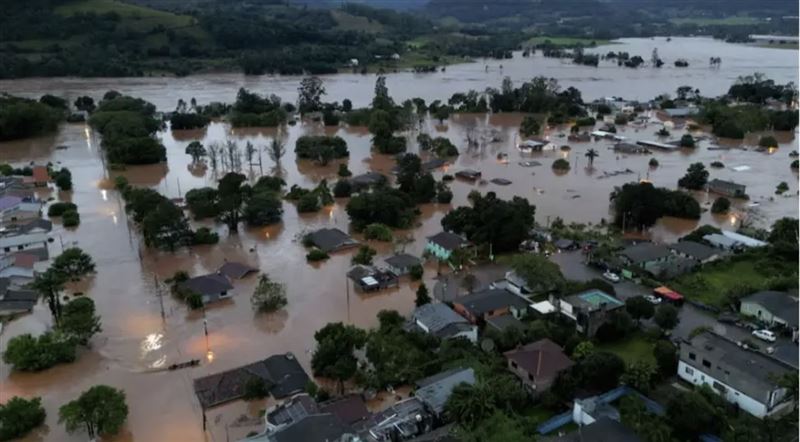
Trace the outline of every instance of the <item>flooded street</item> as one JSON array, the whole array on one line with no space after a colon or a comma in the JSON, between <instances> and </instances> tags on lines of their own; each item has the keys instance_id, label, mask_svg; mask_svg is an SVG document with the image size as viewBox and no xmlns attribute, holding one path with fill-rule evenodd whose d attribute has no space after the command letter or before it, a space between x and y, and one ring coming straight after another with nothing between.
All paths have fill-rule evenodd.
<instances>
[{"instance_id":1,"label":"flooded street","mask_svg":"<svg viewBox=\"0 0 800 442\"><path fill-rule=\"evenodd\" d=\"M401 279L401 288L364 296L346 289L352 251L339 253L319 265L308 265L300 238L304 232L332 226L350 230L343 199L315 214L298 214L293 203L284 201L283 223L263 228L241 230L238 235L229 235L225 226L203 221L220 233L220 245L186 248L174 253L149 250L125 213L122 198L113 187L113 176L124 175L132 185L151 187L170 197L180 197L192 188L217 185L214 172L193 170L184 148L191 142L237 141L243 151L248 140L261 150L262 164L243 165L242 171L254 182L259 176L279 172L289 184L310 187L324 179L333 184L339 163L346 162L354 175L374 170L389 175L395 160L370 151L370 135L365 128L327 128L311 123L267 129L233 129L219 121L202 130L158 133L169 155L166 165L131 167L121 172L109 172L102 161L99 136L83 124L65 124L56 135L0 144L0 161L15 164L52 161L71 169L75 190L68 196L78 205L82 223L76 230L54 225L51 256L74 243L93 256L98 273L67 292L83 292L95 300L104 328L75 362L37 373L11 373L7 365L0 363L0 403L14 396L43 396L49 432L25 440L84 441L85 435L67 435L58 421L58 407L100 382L126 390L130 413L125 430L114 441L204 441L201 408L193 394L192 379L259 360L276 353L294 352L309 373L314 332L328 322L343 321L363 327L375 326L380 309L397 309L402 315L412 311L417 284ZM781 216L797 216L797 174L791 171L789 152L798 148L797 133L776 133L781 146L773 152L756 152L757 134L741 142L703 140L697 149L624 156L611 151L611 141L567 142L568 126L544 134L554 143L572 148L525 155L515 148L522 114L454 115L443 125L429 120L422 131L449 138L462 152L447 168L433 172L436 179L465 168L480 170L486 184L456 180L449 184L455 196L451 205L422 205L416 228L396 234L413 237L404 250L420 256L427 236L441 230L440 220L450 208L466 204L470 190L494 191L502 198L525 196L536 206L536 221L543 224L559 216L566 221L598 223L610 219L608 195L614 187L639 179L649 179L657 186L673 188L690 163L722 161L726 168L710 169L710 177L745 183L755 209L738 202L734 214L720 217L705 213L700 221L664 219L650 231L653 239L671 241L704 223L732 228L744 219L764 228ZM389 91L397 100L419 95L430 100L449 97L453 92L499 85L505 74L520 82L539 74L556 77L564 87L577 86L587 99L609 95L646 99L688 83L710 96L724 92L737 76L760 71L780 83L796 80L796 52L729 45L708 39L693 39L697 45L680 45L679 39L657 42L662 59L671 60L684 50L692 66L680 71L668 66L661 70L581 67L543 58L505 60L502 73L496 60L487 74L481 63L448 67L447 72L428 75L404 73L388 76ZM239 86L293 100L299 78L245 77L234 73L184 78L0 80L0 91L24 95L100 96L110 88L155 102L160 110L171 110L179 98L231 102ZM163 281L182 269L193 275L214 271L226 260L248 263L287 285L288 307L273 314L254 314L249 301L257 276L236 281L233 299L207 308L205 312L192 312L170 296ZM262 404L236 403L207 411L210 441L236 440L261 426L251 424ZM351 157L320 167L294 158L294 145L299 135L336 133L347 141ZM365 105L372 99L374 76L342 75L324 78L328 100L352 99L355 105ZM43 303L32 314L8 323L0 336L0 345L21 332L39 333L50 327L50 312ZM502 140L472 151L466 151L466 133L496 129ZM617 128L630 140L655 140L660 123ZM286 142L286 153L277 167L263 149L276 135ZM637 39L612 48L648 57L654 42ZM169 372L164 367L192 359L203 359L200 367ZM377 265L398 246L374 242ZM566 158L573 167L563 175L550 169L556 158ZM706 62L710 55L723 56L722 68L711 71ZM774 188L781 180L789 183L788 197L775 197ZM601 154L589 170L585 152L591 147ZM416 130L409 132L409 152L417 152ZM714 197L698 192L697 197L707 210ZM430 289L436 272L431 264L424 275ZM487 182L495 177L511 180L512 185L502 186ZM235 422L242 414L250 416L249 425ZM647 166L651 156L660 162L658 169ZM538 161L540 166L522 167L521 161ZM204 314L208 324L209 340L204 339ZM675 128L670 139L678 139L683 131ZM737 172L730 167L746 165L751 169ZM508 154L507 161L498 161L498 153ZM732 149L707 150L718 144ZM605 176L628 168L631 173Z\"/></svg>"},{"instance_id":2,"label":"flooded street","mask_svg":"<svg viewBox=\"0 0 800 442\"><path fill-rule=\"evenodd\" d=\"M438 99L445 100L454 93L472 90L482 91L489 87L500 88L503 77L508 76L517 84L537 76L557 78L563 88L574 86L580 90L587 101L606 96L622 96L628 99L647 100L663 93L674 94L677 87L687 85L698 88L705 97L723 94L739 76L762 72L777 83L797 82L798 59L797 51L732 44L710 38L675 37L669 42L664 37L650 39L622 39L612 44L586 50L592 53L605 54L611 51L624 51L649 61L654 48L666 64L660 69L643 68L635 69L619 67L612 61L601 61L599 67L577 65L568 60L545 58L540 52L529 58L523 58L519 50L511 60L479 60L474 63L451 65L443 72L420 74L409 72L387 73L387 84L394 98L399 101L421 96L428 102ZM0 80L0 91L18 95L38 97L48 92L74 100L77 96L88 95L98 98L107 91L112 89L148 100L162 110L173 110L179 98L188 101L193 97L202 105L213 101L233 103L237 89L243 87L265 95L275 94L287 101L295 102L301 76L246 76L240 73L212 73L179 78L170 77L130 78L59 78ZM367 106L373 97L374 75L338 74L322 76L327 92L326 101L340 101L348 97L355 106ZM713 56L722 58L721 68L709 68L709 59ZM690 62L688 68L675 68L672 63L680 57Z\"/></svg>"}]
</instances>

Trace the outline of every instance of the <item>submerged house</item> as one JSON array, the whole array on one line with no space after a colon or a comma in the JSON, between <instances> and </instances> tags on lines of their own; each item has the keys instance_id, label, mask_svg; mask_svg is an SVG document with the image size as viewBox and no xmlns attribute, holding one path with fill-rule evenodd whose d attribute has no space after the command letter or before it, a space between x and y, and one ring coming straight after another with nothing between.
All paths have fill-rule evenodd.
<instances>
[{"instance_id":1,"label":"submerged house","mask_svg":"<svg viewBox=\"0 0 800 442\"><path fill-rule=\"evenodd\" d=\"M385 259L384 261L387 265L390 271L399 276L405 275L410 273L412 268L422 263L421 259L412 255L404 253L399 253Z\"/></svg>"},{"instance_id":2,"label":"submerged house","mask_svg":"<svg viewBox=\"0 0 800 442\"><path fill-rule=\"evenodd\" d=\"M747 198L746 190L746 186L735 182L717 179L712 179L706 186L708 191L728 197L733 198Z\"/></svg>"},{"instance_id":3,"label":"submerged house","mask_svg":"<svg viewBox=\"0 0 800 442\"><path fill-rule=\"evenodd\" d=\"M347 273L347 277L352 280L357 290L363 292L371 292L399 286L399 276L390 271L370 266L356 265Z\"/></svg>"},{"instance_id":4,"label":"submerged house","mask_svg":"<svg viewBox=\"0 0 800 442\"><path fill-rule=\"evenodd\" d=\"M214 273L205 275L194 277L187 280L180 284L181 289L200 295L204 304L206 304L230 298L232 295L233 286L228 278L224 275L217 273Z\"/></svg>"},{"instance_id":5,"label":"submerged house","mask_svg":"<svg viewBox=\"0 0 800 442\"><path fill-rule=\"evenodd\" d=\"M444 231L427 238L428 241L425 247L425 251L430 253L438 259L442 261L447 261L456 250L464 249L470 246L470 244L466 239L459 235L454 233Z\"/></svg>"},{"instance_id":6,"label":"submerged house","mask_svg":"<svg viewBox=\"0 0 800 442\"><path fill-rule=\"evenodd\" d=\"M357 192L374 187L379 186L387 182L387 177L381 173L375 172L369 172L355 176L349 179L351 186L353 192Z\"/></svg>"},{"instance_id":7,"label":"submerged house","mask_svg":"<svg viewBox=\"0 0 800 442\"><path fill-rule=\"evenodd\" d=\"M324 228L308 234L307 234L304 241L308 244L328 253L355 247L360 244L344 232L337 228Z\"/></svg>"}]
</instances>

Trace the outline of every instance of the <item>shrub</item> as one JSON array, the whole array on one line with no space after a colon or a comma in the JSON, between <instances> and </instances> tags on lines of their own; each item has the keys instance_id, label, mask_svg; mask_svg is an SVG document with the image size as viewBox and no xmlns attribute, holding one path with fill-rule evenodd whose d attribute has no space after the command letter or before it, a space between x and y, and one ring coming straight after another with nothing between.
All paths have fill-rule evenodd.
<instances>
[{"instance_id":1,"label":"shrub","mask_svg":"<svg viewBox=\"0 0 800 442\"><path fill-rule=\"evenodd\" d=\"M409 274L411 278L411 279L416 281L422 279L424 273L424 269L422 265L420 264L416 264L410 268L410 272Z\"/></svg>"},{"instance_id":2,"label":"shrub","mask_svg":"<svg viewBox=\"0 0 800 442\"><path fill-rule=\"evenodd\" d=\"M351 183L347 180L342 179L342 180L337 181L333 188L333 193L334 197L340 198L345 197L350 197L352 191L352 187Z\"/></svg>"},{"instance_id":3,"label":"shrub","mask_svg":"<svg viewBox=\"0 0 800 442\"><path fill-rule=\"evenodd\" d=\"M60 363L74 362L76 356L75 352L76 346L74 342L59 333L51 332L46 332L38 337L27 334L18 335L8 340L3 356L3 362L13 366L14 370L27 371L40 371L54 366Z\"/></svg>"},{"instance_id":4,"label":"shrub","mask_svg":"<svg viewBox=\"0 0 800 442\"><path fill-rule=\"evenodd\" d=\"M352 172L348 168L347 164L340 164L337 172L339 177L348 177L352 176Z\"/></svg>"},{"instance_id":5,"label":"shrub","mask_svg":"<svg viewBox=\"0 0 800 442\"><path fill-rule=\"evenodd\" d=\"M670 136L670 132L664 127L663 127L656 132L656 135L660 137L666 137Z\"/></svg>"},{"instance_id":6,"label":"shrub","mask_svg":"<svg viewBox=\"0 0 800 442\"><path fill-rule=\"evenodd\" d=\"M191 292L185 297L185 301L187 305L190 309L195 310L202 308L204 303L201 295L195 292Z\"/></svg>"},{"instance_id":7,"label":"shrub","mask_svg":"<svg viewBox=\"0 0 800 442\"><path fill-rule=\"evenodd\" d=\"M70 211L77 211L77 205L73 203L69 202L57 202L48 207L48 216L53 217L62 216L65 212Z\"/></svg>"},{"instance_id":8,"label":"shrub","mask_svg":"<svg viewBox=\"0 0 800 442\"><path fill-rule=\"evenodd\" d=\"M300 198L297 203L297 209L299 213L315 212L320 209L319 199L316 193L310 192L312 193L307 193Z\"/></svg>"},{"instance_id":9,"label":"shrub","mask_svg":"<svg viewBox=\"0 0 800 442\"><path fill-rule=\"evenodd\" d=\"M391 229L387 226L383 224L379 223L374 223L366 226L364 232L365 238L369 240L372 239L387 242L392 241L393 234Z\"/></svg>"},{"instance_id":10,"label":"shrub","mask_svg":"<svg viewBox=\"0 0 800 442\"><path fill-rule=\"evenodd\" d=\"M41 404L41 398L37 397L29 400L14 396L7 403L0 405L0 441L6 441L21 438L35 428L43 424L47 415Z\"/></svg>"},{"instance_id":11,"label":"shrub","mask_svg":"<svg viewBox=\"0 0 800 442\"><path fill-rule=\"evenodd\" d=\"M369 246L363 245L359 247L357 254L353 256L352 261L353 266L357 264L364 265L372 265L372 261L377 252Z\"/></svg>"},{"instance_id":12,"label":"shrub","mask_svg":"<svg viewBox=\"0 0 800 442\"><path fill-rule=\"evenodd\" d=\"M215 232L206 227L201 227L194 232L193 237L193 244L199 245L206 244L215 244L219 242L219 235Z\"/></svg>"},{"instance_id":13,"label":"shrub","mask_svg":"<svg viewBox=\"0 0 800 442\"><path fill-rule=\"evenodd\" d=\"M780 195L788 191L789 189L787 182L780 182L777 186L775 192L775 194Z\"/></svg>"},{"instance_id":14,"label":"shrub","mask_svg":"<svg viewBox=\"0 0 800 442\"><path fill-rule=\"evenodd\" d=\"M728 212L731 204L727 198L723 197L718 197L713 203L711 207L711 212L715 214L719 214Z\"/></svg>"},{"instance_id":15,"label":"shrub","mask_svg":"<svg viewBox=\"0 0 800 442\"><path fill-rule=\"evenodd\" d=\"M658 167L659 166L659 162L658 161L656 158L651 158L649 161L649 167L654 168Z\"/></svg>"},{"instance_id":16,"label":"shrub","mask_svg":"<svg viewBox=\"0 0 800 442\"><path fill-rule=\"evenodd\" d=\"M763 136L759 139L758 143L760 147L768 148L773 147L777 147L778 145L778 141L772 136Z\"/></svg>"},{"instance_id":17,"label":"shrub","mask_svg":"<svg viewBox=\"0 0 800 442\"><path fill-rule=\"evenodd\" d=\"M329 258L329 255L325 252L319 249L314 248L316 249L311 250L306 256L307 261L311 262L315 262L325 260Z\"/></svg>"},{"instance_id":18,"label":"shrub","mask_svg":"<svg viewBox=\"0 0 800 442\"><path fill-rule=\"evenodd\" d=\"M694 148L696 144L694 138L689 134L685 134L681 137L680 142L680 146L683 147L690 148Z\"/></svg>"},{"instance_id":19,"label":"shrub","mask_svg":"<svg viewBox=\"0 0 800 442\"><path fill-rule=\"evenodd\" d=\"M576 120L575 125L575 126L579 127L584 126L594 126L596 122L595 118L591 117L584 117Z\"/></svg>"},{"instance_id":20,"label":"shrub","mask_svg":"<svg viewBox=\"0 0 800 442\"><path fill-rule=\"evenodd\" d=\"M123 176L118 176L114 178L115 185L115 189L121 192L123 192L129 188L129 182L127 178Z\"/></svg>"},{"instance_id":21,"label":"shrub","mask_svg":"<svg viewBox=\"0 0 800 442\"><path fill-rule=\"evenodd\" d=\"M629 121L627 115L623 114L617 114L614 120L614 124L619 125L626 125Z\"/></svg>"},{"instance_id":22,"label":"shrub","mask_svg":"<svg viewBox=\"0 0 800 442\"><path fill-rule=\"evenodd\" d=\"M790 168L796 170L799 168L800 168L800 160L799 162L796 158L795 161L794 159L790 165Z\"/></svg>"},{"instance_id":23,"label":"shrub","mask_svg":"<svg viewBox=\"0 0 800 442\"><path fill-rule=\"evenodd\" d=\"M559 158L554 161L552 165L552 169L559 171L566 171L570 169L570 165L568 161L562 158Z\"/></svg>"},{"instance_id":24,"label":"shrub","mask_svg":"<svg viewBox=\"0 0 800 442\"><path fill-rule=\"evenodd\" d=\"M80 223L80 216L76 210L69 210L64 212L62 216L62 223L64 227L77 227Z\"/></svg>"},{"instance_id":25,"label":"shrub","mask_svg":"<svg viewBox=\"0 0 800 442\"><path fill-rule=\"evenodd\" d=\"M710 163L710 167L717 168L724 168L724 164L722 162L718 161L714 161Z\"/></svg>"}]
</instances>

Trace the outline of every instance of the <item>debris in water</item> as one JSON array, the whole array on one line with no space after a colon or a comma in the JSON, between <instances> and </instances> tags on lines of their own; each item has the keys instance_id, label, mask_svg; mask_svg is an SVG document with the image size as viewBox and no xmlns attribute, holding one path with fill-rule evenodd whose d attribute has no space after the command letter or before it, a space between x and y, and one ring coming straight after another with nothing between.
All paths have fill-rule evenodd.
<instances>
[{"instance_id":1,"label":"debris in water","mask_svg":"<svg viewBox=\"0 0 800 442\"><path fill-rule=\"evenodd\" d=\"M498 185L502 185L504 186L512 184L512 181L511 181L507 179L499 178L495 178L491 180L491 182Z\"/></svg>"}]
</instances>

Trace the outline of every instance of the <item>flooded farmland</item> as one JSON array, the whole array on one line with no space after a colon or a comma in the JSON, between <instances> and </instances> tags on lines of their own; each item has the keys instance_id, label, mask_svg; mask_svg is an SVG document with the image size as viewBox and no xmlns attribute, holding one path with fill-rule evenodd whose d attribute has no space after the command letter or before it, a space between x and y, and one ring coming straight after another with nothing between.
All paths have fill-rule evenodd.
<instances>
[{"instance_id":1,"label":"flooded farmland","mask_svg":"<svg viewBox=\"0 0 800 442\"><path fill-rule=\"evenodd\" d=\"M293 203L284 202L283 223L229 235L225 226L203 222L221 233L220 245L191 247L174 253L147 250L135 226L128 221L120 194L113 189L113 176L126 176L132 185L151 187L168 196L177 198L193 188L216 184L214 171L193 169L184 149L192 141L210 142L232 140L243 146L248 141L262 149L276 136L286 142L287 152L278 166L261 150L262 164L244 165L241 170L253 180L264 174L280 173L288 183L310 188L323 179L335 182L338 164L345 161L354 175L373 170L389 175L395 160L370 151L370 135L365 128L326 128L314 123L263 129L234 129L219 121L200 131L165 131L157 134L167 148L168 163L109 172L102 161L99 136L83 124L65 124L56 135L0 144L0 161L16 164L53 161L73 171L74 192L40 196L70 199L78 205L82 223L76 230L54 226L51 256L74 243L94 257L98 273L66 292L82 292L95 300L104 330L93 339L91 349L80 352L77 361L38 373L11 373L7 365L0 363L0 402L14 396L42 396L48 414L46 431L25 440L81 441L83 436L66 434L57 421L58 407L99 382L126 390L130 412L126 428L115 441L204 441L201 409L192 391L192 379L255 361L276 353L293 352L308 371L314 332L328 322L343 321L367 328L376 324L377 311L393 308L406 315L413 307L416 284L403 279L401 288L364 296L347 289L346 273L353 251L335 254L328 261L312 266L305 261L306 252L298 238L306 231L333 226L349 231L344 199L314 214L298 214ZM560 217L567 221L598 223L610 218L608 196L613 188L637 179L648 179L656 185L674 188L690 163L722 161L724 169L710 169L711 177L744 183L753 204L737 203L733 214L720 217L705 212L699 221L664 219L647 233L656 240L672 240L703 223L733 227L743 220L764 227L781 216L797 216L797 174L789 169L789 153L798 148L797 133L777 133L780 147L769 152L756 152L757 133L742 141L703 139L697 148L641 155L623 155L612 152L610 141L567 142L568 126L551 130L544 135L557 146L568 145L571 149L525 154L516 149L521 114L476 115L454 115L442 125L427 120L422 129L432 135L448 137L461 151L461 155L433 174L437 179L465 168L480 170L486 183L455 180L450 185L455 197L450 205L423 204L416 227L396 234L412 238L404 250L420 255L427 236L440 231L440 220L450 208L466 204L470 190L494 191L502 198L525 196L535 205L539 224ZM735 46L705 39L693 39L696 45L681 45L692 65L686 70L630 70L610 66L597 69L570 65L544 58L505 60L502 73L496 60L487 74L482 64L458 65L433 75L389 74L388 87L396 100L420 95L429 100L449 97L453 92L497 86L505 74L520 82L536 75L554 76L564 85L581 88L586 99L610 95L647 99L687 83L710 95L724 92L736 76L761 71L778 82L797 81L796 52ZM184 78L2 80L0 89L13 94L100 95L110 88L152 101L162 110L171 110L179 98L197 98L198 102L231 101L240 86L294 100L298 78L245 77L234 73ZM168 294L163 281L181 269L195 275L216 270L225 260L248 263L287 285L288 307L268 315L254 314L249 301L257 277L236 281L233 299L194 313ZM207 440L235 440L260 427L253 420L262 404L237 403L209 410ZM347 140L351 158L320 167L294 157L294 141L303 134L336 134ZM358 106L371 100L374 76L342 75L324 78L329 101L350 97ZM5 325L0 343L22 332L39 333L50 327L50 313L43 303L31 314ZM654 113L647 125L620 127L620 134L631 140L654 140L661 124ZM465 148L467 133L493 131L499 140L469 151ZM653 40L627 41L613 48L648 56ZM174 371L164 370L169 364L202 358L200 367ZM549 167L556 158L566 158L572 166L568 173L558 174ZM378 262L400 247L374 242ZM675 56L668 51L683 39L657 43L663 59ZM721 54L724 66L714 71L707 67L708 56ZM775 197L774 188L781 180L789 183L788 197ZM585 154L591 147L601 154L590 169ZM416 130L408 132L410 152L416 152ZM708 208L713 197L698 192L695 197ZM431 288L436 266L428 267L425 279ZM488 182L495 177L512 181L504 187ZM673 128L671 140L678 138L686 129ZM661 163L656 169L647 166L651 156ZM540 166L522 167L521 162L540 162ZM204 318L210 334L204 337ZM734 166L750 167L736 172Z\"/></svg>"}]
</instances>

